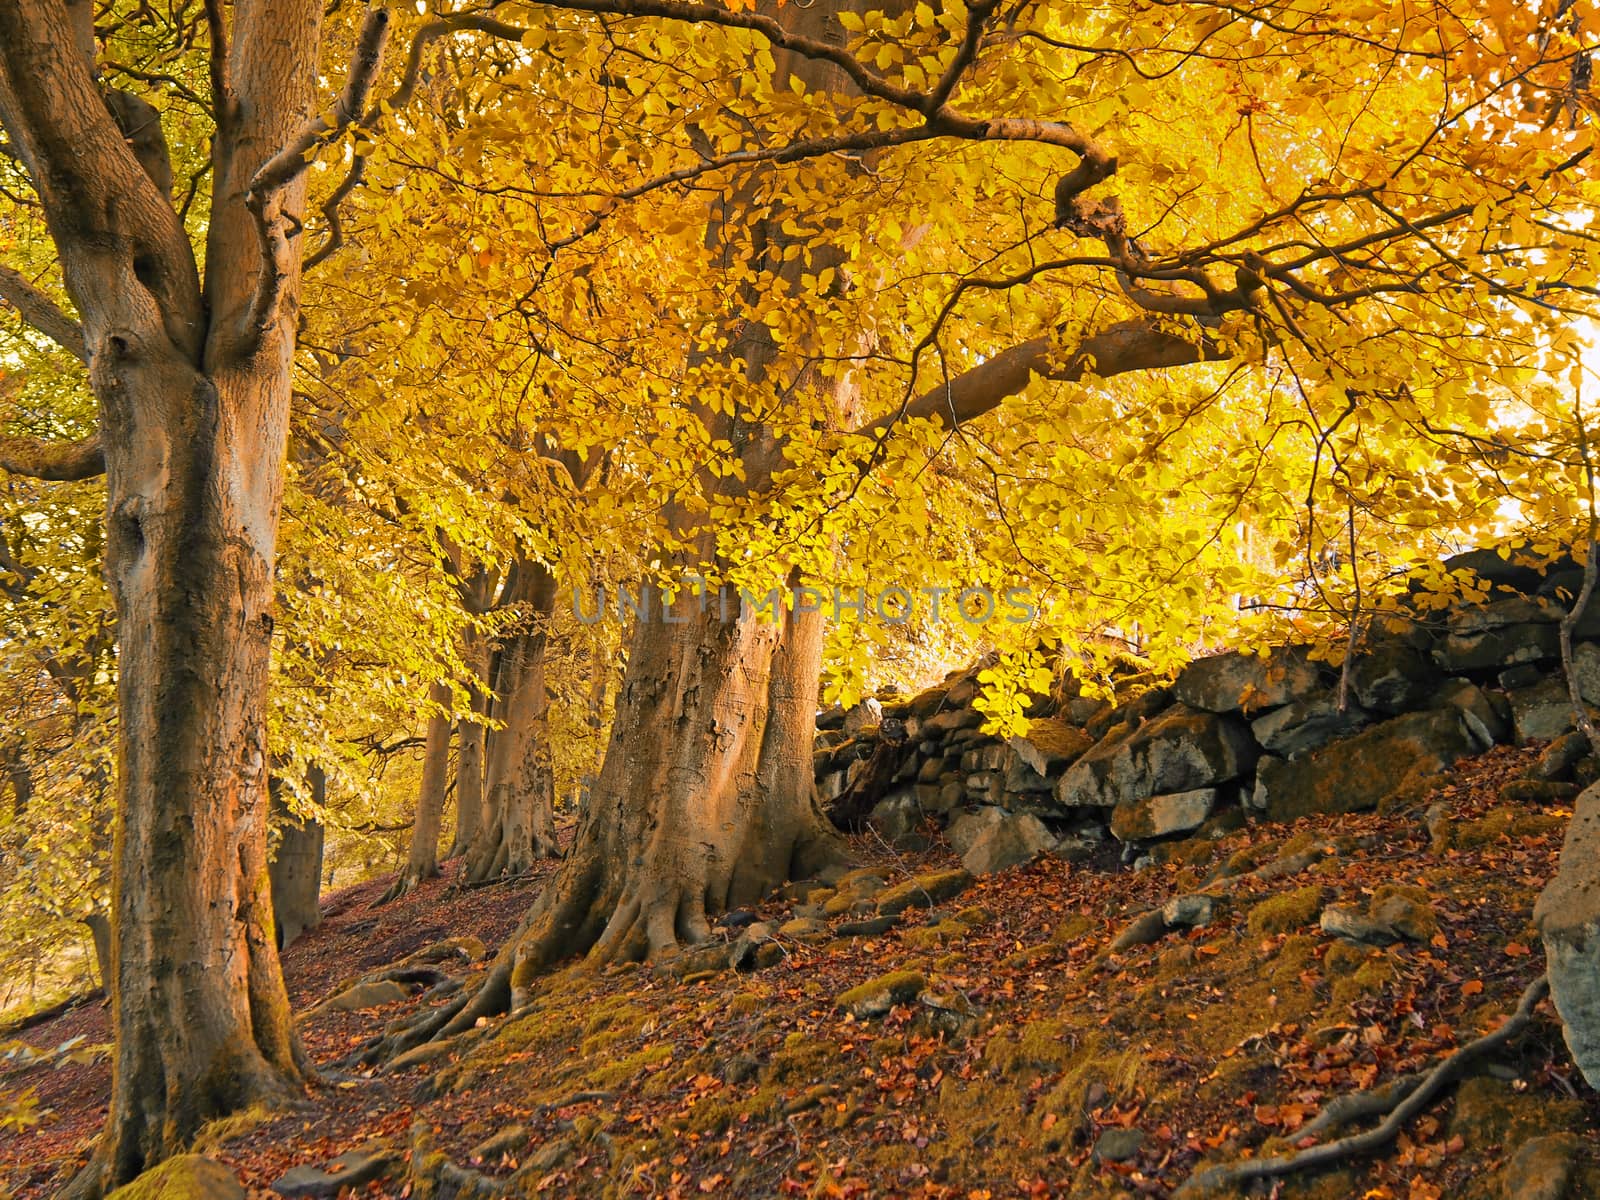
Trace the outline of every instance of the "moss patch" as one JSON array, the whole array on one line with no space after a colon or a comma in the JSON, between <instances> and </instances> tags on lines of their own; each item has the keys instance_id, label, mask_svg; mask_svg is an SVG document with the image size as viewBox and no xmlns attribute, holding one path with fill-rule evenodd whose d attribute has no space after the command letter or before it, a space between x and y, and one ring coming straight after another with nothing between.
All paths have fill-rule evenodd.
<instances>
[{"instance_id":1,"label":"moss patch","mask_svg":"<svg viewBox=\"0 0 1600 1200\"><path fill-rule=\"evenodd\" d=\"M1324 902L1324 890L1320 886L1310 885L1263 900L1250 911L1247 922L1248 931L1256 938L1292 931L1310 924L1319 914Z\"/></svg>"}]
</instances>

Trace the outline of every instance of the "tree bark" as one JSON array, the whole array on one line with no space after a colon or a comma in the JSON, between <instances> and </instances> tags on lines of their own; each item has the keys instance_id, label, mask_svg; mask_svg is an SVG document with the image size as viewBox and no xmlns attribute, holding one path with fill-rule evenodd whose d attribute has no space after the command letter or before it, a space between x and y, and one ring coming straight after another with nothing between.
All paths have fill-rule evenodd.
<instances>
[{"instance_id":1,"label":"tree bark","mask_svg":"<svg viewBox=\"0 0 1600 1200\"><path fill-rule=\"evenodd\" d=\"M438 875L438 846L448 785L449 750L453 723L451 712L453 695L448 683L438 682L429 689L430 714L425 740L423 767L407 864L378 903L386 903L409 893L422 882Z\"/></svg>"},{"instance_id":2,"label":"tree bark","mask_svg":"<svg viewBox=\"0 0 1600 1200\"><path fill-rule=\"evenodd\" d=\"M467 852L483 823L483 801L485 726L479 719L462 719L457 722L456 732L458 747L457 778L457 817L452 843L446 857L453 858ZM468 685L473 697L473 715L487 715L487 703L482 683L487 658L480 635L469 631L469 643L464 655L473 672Z\"/></svg>"},{"instance_id":3,"label":"tree bark","mask_svg":"<svg viewBox=\"0 0 1600 1200\"><path fill-rule=\"evenodd\" d=\"M269 781L272 803L272 822L278 831L278 843L269 869L276 944L279 950L287 948L303 933L320 925L320 881L326 829L319 820L297 818L282 800L278 780ZM307 772L315 803L319 809L325 804L326 780L322 770L314 765Z\"/></svg>"},{"instance_id":4,"label":"tree bark","mask_svg":"<svg viewBox=\"0 0 1600 1200\"><path fill-rule=\"evenodd\" d=\"M543 564L525 558L517 563L507 581L507 595L527 610L520 628L509 636L494 658L492 714L498 726L486 734L483 794L483 822L467 854L466 878L474 883L505 874L523 874L540 858L560 855L554 832L554 786L549 757L544 653L555 595L555 578Z\"/></svg>"},{"instance_id":5,"label":"tree bark","mask_svg":"<svg viewBox=\"0 0 1600 1200\"><path fill-rule=\"evenodd\" d=\"M90 1164L68 1190L75 1196L101 1195L186 1146L208 1120L256 1103L282 1104L302 1094L306 1062L294 1030L277 954L268 879L268 779L265 719L273 618L273 568L281 498L299 281L296 214L303 209L305 154L330 126L313 119L323 8L316 0L243 0L232 7L231 48L214 32L212 54L217 119L204 286L185 230L162 183L165 148L153 109L133 139L112 118L138 106L115 101L93 78L93 6L82 0L0 0L0 123L34 187L82 325L107 480L106 572L116 612L119 643L117 818L112 921L114 1064L105 1128ZM368 21L340 113L359 110L382 46L386 17Z\"/></svg>"}]
</instances>

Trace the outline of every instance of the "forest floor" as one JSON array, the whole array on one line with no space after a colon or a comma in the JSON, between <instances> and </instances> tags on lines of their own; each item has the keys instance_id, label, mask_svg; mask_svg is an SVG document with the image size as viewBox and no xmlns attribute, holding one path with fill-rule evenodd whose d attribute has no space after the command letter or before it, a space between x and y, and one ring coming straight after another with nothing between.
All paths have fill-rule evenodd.
<instances>
[{"instance_id":1,"label":"forest floor","mask_svg":"<svg viewBox=\"0 0 1600 1200\"><path fill-rule=\"evenodd\" d=\"M862 912L823 913L828 930L778 938L764 970L686 973L645 967L552 975L528 1010L456 1040L447 1055L407 1071L347 1070L313 1089L302 1112L237 1121L210 1131L206 1147L262 1198L288 1169L382 1142L402 1157L390 1178L363 1185L358 1194L407 1196L441 1159L534 1196L1168 1196L1199 1164L1283 1150L1327 1100L1426 1067L1497 1024L1543 967L1531 906L1553 869L1569 810L1508 804L1498 792L1537 752L1501 748L1462 764L1432 790L1389 812L1248 827L1163 847L1158 865L1134 871L1112 849L1084 864L1049 859L980 879L935 908L910 907L887 933L833 936ZM1548 1160L1523 1154L1511 1172L1520 1190L1502 1190L1508 1159L1530 1139L1556 1134L1572 1197L1600 1195L1600 1101L1576 1076L1547 1000L1524 1035L1421 1116L1380 1156L1243 1194L1310 1200L1530 1197ZM552 868L532 879L461 892L448 876L375 910L383 879L324 897L325 921L284 956L293 1003L303 1011L353 978L448 937L475 936L494 954ZM0 1135L0 1195L47 1196L85 1156L104 1110L110 1070L104 1058L0 1079L0 1086L36 1088L40 1124ZM1320 932L1317 918L1329 902L1367 907L1402 887L1414 936L1388 948L1360 947ZM423 1002L416 995L374 1009L314 1016L301 1027L313 1058L327 1068ZM1207 884L1215 905L1210 922L1114 953L1110 943L1140 914ZM892 884L956 866L947 846L907 856L860 838L857 854ZM25 1031L27 1042L45 1050L77 1035L103 1043L109 1013L95 1003ZM837 998L890 972L907 972L883 986L910 998L879 1016L854 1016ZM776 927L792 917L796 900L774 898L756 914Z\"/></svg>"}]
</instances>

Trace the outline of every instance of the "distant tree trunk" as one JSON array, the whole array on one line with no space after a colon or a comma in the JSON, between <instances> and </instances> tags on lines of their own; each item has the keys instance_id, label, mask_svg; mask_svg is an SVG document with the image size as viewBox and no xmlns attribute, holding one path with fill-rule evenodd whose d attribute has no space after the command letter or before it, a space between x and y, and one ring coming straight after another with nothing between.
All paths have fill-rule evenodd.
<instances>
[{"instance_id":1,"label":"distant tree trunk","mask_svg":"<svg viewBox=\"0 0 1600 1200\"><path fill-rule=\"evenodd\" d=\"M755 901L788 878L806 876L841 857L840 845L816 805L810 742L821 635L820 619L813 613L779 624L739 610L737 596L728 598L726 618L716 596L683 626L642 619L636 629L604 765L569 860L536 903L518 947L512 985L519 994L552 962L586 952L593 963L638 958L708 937L710 917L730 907Z\"/></svg>"},{"instance_id":2,"label":"distant tree trunk","mask_svg":"<svg viewBox=\"0 0 1600 1200\"><path fill-rule=\"evenodd\" d=\"M394 883L384 894L379 903L388 902L407 894L423 881L438 876L438 846L448 783L449 750L453 723L450 711L454 699L448 683L438 682L430 690L429 699L431 710L425 740L423 767L407 864Z\"/></svg>"},{"instance_id":3,"label":"distant tree trunk","mask_svg":"<svg viewBox=\"0 0 1600 1200\"><path fill-rule=\"evenodd\" d=\"M483 823L483 808L485 728L481 721L463 718L457 722L456 729L458 748L456 793L457 799L457 817L452 843L446 858L454 858L467 852ZM487 716L487 701L484 683L488 657L482 636L474 630L469 632L463 656L471 670L468 686L473 698L473 714Z\"/></svg>"},{"instance_id":4,"label":"distant tree trunk","mask_svg":"<svg viewBox=\"0 0 1600 1200\"><path fill-rule=\"evenodd\" d=\"M83 917L82 922L90 931L95 959L97 975L102 989L109 995L112 966L112 931L110 921L104 913L94 910Z\"/></svg>"},{"instance_id":5,"label":"distant tree trunk","mask_svg":"<svg viewBox=\"0 0 1600 1200\"><path fill-rule=\"evenodd\" d=\"M538 858L559 854L554 832L553 781L549 760L544 655L555 594L555 578L543 564L521 559L507 582L508 593L526 609L522 627L509 636L494 658L492 715L499 725L485 736L484 820L467 855L466 876L471 881L527 872Z\"/></svg>"},{"instance_id":6,"label":"distant tree trunk","mask_svg":"<svg viewBox=\"0 0 1600 1200\"><path fill-rule=\"evenodd\" d=\"M281 784L275 777L269 784L272 802L272 821L278 832L277 846L269 870L276 942L279 949L285 949L301 935L320 924L320 882L325 836L324 824L315 819L301 819L292 814L283 800ZM307 768L307 781L312 791L313 802L320 808L326 804L326 774L314 764Z\"/></svg>"},{"instance_id":7,"label":"distant tree trunk","mask_svg":"<svg viewBox=\"0 0 1600 1200\"><path fill-rule=\"evenodd\" d=\"M13 816L20 817L25 815L30 805L33 792L32 775L26 757L27 741L20 737L5 746L3 758L5 774L11 785Z\"/></svg>"}]
</instances>

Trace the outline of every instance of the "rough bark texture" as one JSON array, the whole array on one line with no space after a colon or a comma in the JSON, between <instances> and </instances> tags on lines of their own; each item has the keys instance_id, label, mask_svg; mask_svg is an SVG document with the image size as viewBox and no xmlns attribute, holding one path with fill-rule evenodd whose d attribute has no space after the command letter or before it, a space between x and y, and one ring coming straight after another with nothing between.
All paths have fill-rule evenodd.
<instances>
[{"instance_id":1,"label":"rough bark texture","mask_svg":"<svg viewBox=\"0 0 1600 1200\"><path fill-rule=\"evenodd\" d=\"M304 139L312 112L323 6L313 0L248 0L232 6L231 52L214 73L220 90L204 288L192 246L164 187L159 121L130 141L111 114L136 108L113 100L91 75L93 7L83 0L0 0L0 124L33 183L81 321L90 381L98 403L108 493L106 563L120 638L118 796L112 919L114 1066L105 1130L90 1165L71 1188L79 1196L108 1191L185 1146L206 1121L256 1102L284 1102L300 1092L304 1061L293 1028L275 945L268 881L266 703L273 583L299 280L294 215L304 206L303 162L284 161L265 188L257 172Z\"/></svg>"},{"instance_id":2,"label":"rough bark texture","mask_svg":"<svg viewBox=\"0 0 1600 1200\"><path fill-rule=\"evenodd\" d=\"M565 956L587 953L594 963L643 957L707 938L710 918L734 905L755 901L787 878L809 874L839 856L838 844L817 808L808 760L797 762L796 749L814 712L809 699L793 704L796 681L813 697L820 629L807 617L785 627L739 611L736 597L725 619L714 596L702 612L681 626L641 620L635 633L606 758L569 860L536 903L515 955L513 1005L547 966Z\"/></svg>"},{"instance_id":3,"label":"rough bark texture","mask_svg":"<svg viewBox=\"0 0 1600 1200\"><path fill-rule=\"evenodd\" d=\"M272 789L272 823L277 830L277 842L269 869L276 944L280 950L290 946L301 934L321 924L320 891L325 831L321 821L297 818L288 810L274 779ZM312 789L314 802L320 809L325 801L325 775L318 767L308 768L308 782Z\"/></svg>"},{"instance_id":4,"label":"rough bark texture","mask_svg":"<svg viewBox=\"0 0 1600 1200\"><path fill-rule=\"evenodd\" d=\"M407 864L379 902L388 902L408 893L423 881L438 876L438 846L447 791L450 741L453 722L449 712L454 699L448 684L442 682L432 685L429 697L431 712L425 737L424 758Z\"/></svg>"},{"instance_id":5,"label":"rough bark texture","mask_svg":"<svg viewBox=\"0 0 1600 1200\"><path fill-rule=\"evenodd\" d=\"M467 852L483 823L483 801L485 726L478 720L463 719L457 722L456 732L458 749L456 794L457 798L455 831L447 857L453 858ZM487 698L482 684L487 666L487 654L481 636L471 630L463 657L472 669L468 684L473 696L473 712L479 715L487 715Z\"/></svg>"},{"instance_id":6,"label":"rough bark texture","mask_svg":"<svg viewBox=\"0 0 1600 1200\"><path fill-rule=\"evenodd\" d=\"M559 854L554 831L554 789L548 754L547 714L549 704L544 671L544 652L555 594L555 580L545 565L523 559L514 566L502 603L516 603L526 612L516 632L509 635L494 657L492 714L499 727L489 730L485 743L482 824L468 852L465 877L474 882L505 874L522 874L539 858Z\"/></svg>"}]
</instances>

